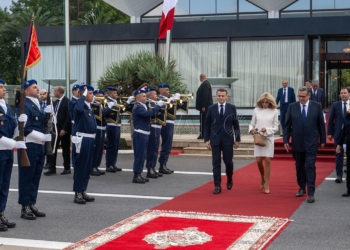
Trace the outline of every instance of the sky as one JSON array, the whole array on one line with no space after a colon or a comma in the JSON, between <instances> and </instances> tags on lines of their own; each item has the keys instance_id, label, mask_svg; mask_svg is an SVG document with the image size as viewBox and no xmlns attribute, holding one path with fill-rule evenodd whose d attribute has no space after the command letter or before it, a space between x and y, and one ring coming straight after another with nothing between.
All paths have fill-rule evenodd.
<instances>
[{"instance_id":1,"label":"sky","mask_svg":"<svg viewBox=\"0 0 350 250\"><path fill-rule=\"evenodd\" d=\"M5 7L9 7L11 4L11 0L0 0L0 6L3 10L4 8Z\"/></svg>"}]
</instances>

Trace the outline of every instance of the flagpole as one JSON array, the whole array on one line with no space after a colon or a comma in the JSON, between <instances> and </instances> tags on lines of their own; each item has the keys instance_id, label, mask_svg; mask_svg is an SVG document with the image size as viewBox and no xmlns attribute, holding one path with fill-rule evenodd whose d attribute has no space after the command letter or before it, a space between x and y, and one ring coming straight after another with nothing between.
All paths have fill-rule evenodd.
<instances>
[{"instance_id":1,"label":"flagpole","mask_svg":"<svg viewBox=\"0 0 350 250\"><path fill-rule=\"evenodd\" d=\"M66 95L69 99L70 97L70 43L69 24L69 0L65 0L65 35L66 53Z\"/></svg>"},{"instance_id":2,"label":"flagpole","mask_svg":"<svg viewBox=\"0 0 350 250\"><path fill-rule=\"evenodd\" d=\"M166 49L165 62L165 66L167 66L169 62L170 58L170 42L171 34L171 30L167 30L166 41Z\"/></svg>"}]
</instances>

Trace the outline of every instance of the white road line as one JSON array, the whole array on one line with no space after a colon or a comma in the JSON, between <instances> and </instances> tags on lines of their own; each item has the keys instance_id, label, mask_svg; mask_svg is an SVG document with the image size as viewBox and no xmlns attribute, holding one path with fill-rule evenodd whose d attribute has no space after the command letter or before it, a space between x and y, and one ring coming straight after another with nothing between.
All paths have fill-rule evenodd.
<instances>
[{"instance_id":1,"label":"white road line","mask_svg":"<svg viewBox=\"0 0 350 250\"><path fill-rule=\"evenodd\" d=\"M21 239L11 238L4 238L0 237L0 248L8 246L30 247L36 249L40 248L47 249L62 249L72 244L73 243L65 242L48 241L36 240Z\"/></svg>"},{"instance_id":2,"label":"white road line","mask_svg":"<svg viewBox=\"0 0 350 250\"><path fill-rule=\"evenodd\" d=\"M95 193L90 193L89 191L89 195L101 197L106 197L121 198L125 198L144 199L163 200L170 200L174 198L175 197L170 197L152 196L134 195L115 194L111 194ZM37 192L47 194L59 194L70 195L74 195L74 192L58 191L44 190L40 190ZM14 192L18 192L18 189L9 189L9 191Z\"/></svg>"},{"instance_id":3,"label":"white road line","mask_svg":"<svg viewBox=\"0 0 350 250\"><path fill-rule=\"evenodd\" d=\"M333 181L337 178L332 178L328 177L324 179L327 180L331 180ZM347 179L343 178L341 179L344 181Z\"/></svg>"},{"instance_id":4,"label":"white road line","mask_svg":"<svg viewBox=\"0 0 350 250\"><path fill-rule=\"evenodd\" d=\"M176 171L173 173L179 174L196 175L213 175L213 173L211 172L197 172L181 171ZM127 172L131 172L134 170L132 169L127 169L123 168L123 171ZM65 168L62 166L56 166L56 168L61 169ZM13 164L13 166L18 166L18 164ZM143 172L147 172L147 170L143 170ZM99 169L104 170L103 168L99 168ZM226 174L221 174L224 175Z\"/></svg>"}]
</instances>

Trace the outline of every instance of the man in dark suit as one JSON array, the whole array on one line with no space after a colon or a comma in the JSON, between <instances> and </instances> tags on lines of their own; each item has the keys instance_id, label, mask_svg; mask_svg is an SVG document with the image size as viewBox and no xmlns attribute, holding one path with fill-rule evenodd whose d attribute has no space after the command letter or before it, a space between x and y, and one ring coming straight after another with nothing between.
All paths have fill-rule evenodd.
<instances>
[{"instance_id":1,"label":"man in dark suit","mask_svg":"<svg viewBox=\"0 0 350 250\"><path fill-rule=\"evenodd\" d=\"M196 96L196 110L200 111L200 134L198 138L196 139L203 139L204 133L204 125L207 113L208 107L213 104L212 93L212 89L210 84L207 79L206 81L206 77L205 73L200 75L200 80L201 84L197 91Z\"/></svg>"},{"instance_id":2,"label":"man in dark suit","mask_svg":"<svg viewBox=\"0 0 350 250\"><path fill-rule=\"evenodd\" d=\"M319 87L319 81L317 80L313 80L312 83L312 88L310 90L310 100L315 101L321 104L321 106L322 106L324 98L324 91L323 89Z\"/></svg>"},{"instance_id":3,"label":"man in dark suit","mask_svg":"<svg viewBox=\"0 0 350 250\"><path fill-rule=\"evenodd\" d=\"M240 129L235 106L226 102L227 98L227 89L217 89L216 96L218 103L210 106L208 109L204 130L204 141L207 148L212 150L212 159L214 182L215 188L213 192L215 194L221 193L221 151L223 154L223 160L226 167L227 183L226 185L228 190L231 190L233 184L232 180L233 170L233 148L237 149L239 147L240 137Z\"/></svg>"},{"instance_id":4,"label":"man in dark suit","mask_svg":"<svg viewBox=\"0 0 350 250\"><path fill-rule=\"evenodd\" d=\"M282 132L284 128L285 118L285 117L288 107L290 104L295 102L296 100L295 96L294 89L290 87L288 87L288 82L287 80L283 80L282 83L282 88L279 89L278 92L276 100L276 102L277 106L280 101L280 123L282 127ZM283 136L283 133L281 133L281 136Z\"/></svg>"},{"instance_id":5,"label":"man in dark suit","mask_svg":"<svg viewBox=\"0 0 350 250\"><path fill-rule=\"evenodd\" d=\"M341 100L333 103L332 106L328 122L328 139L332 141L334 138L334 147L336 148L338 144L346 116L347 112L350 108L349 93L348 89L345 87L343 87L340 92ZM336 153L336 171L337 177L335 181L337 183L341 183L343 174L343 164L344 150L342 147L340 153Z\"/></svg>"},{"instance_id":6,"label":"man in dark suit","mask_svg":"<svg viewBox=\"0 0 350 250\"><path fill-rule=\"evenodd\" d=\"M71 121L69 113L68 108L69 99L64 95L64 89L61 85L54 88L54 96L58 99L53 102L53 106L55 115L54 121L57 127L57 134L58 132L55 148L54 154L50 158L49 166L49 170L43 173L47 176L56 174L56 169L57 149L60 143L61 143L62 152L64 169L62 175L71 173L70 158L70 145L71 125ZM55 140L54 135L52 139L52 146L54 146Z\"/></svg>"},{"instance_id":7,"label":"man in dark suit","mask_svg":"<svg viewBox=\"0 0 350 250\"><path fill-rule=\"evenodd\" d=\"M308 199L309 204L315 201L314 195L315 189L316 168L315 164L318 148L318 142L320 139L321 147L324 147L326 140L326 136L323 113L321 105L319 103L309 100L310 94L307 87L303 86L298 89L298 95L299 101L288 106L283 137L284 146L287 152L289 152L289 139L292 135L292 149L293 157L296 162L297 182L299 186L299 190L295 196L300 197L306 193L305 187L307 183Z\"/></svg>"}]
</instances>

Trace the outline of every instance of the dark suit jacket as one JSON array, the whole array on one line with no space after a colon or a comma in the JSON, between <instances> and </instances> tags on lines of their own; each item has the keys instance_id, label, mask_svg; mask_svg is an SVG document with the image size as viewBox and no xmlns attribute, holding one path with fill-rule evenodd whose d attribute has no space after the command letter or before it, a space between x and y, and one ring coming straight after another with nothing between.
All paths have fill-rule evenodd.
<instances>
[{"instance_id":1,"label":"dark suit jacket","mask_svg":"<svg viewBox=\"0 0 350 250\"><path fill-rule=\"evenodd\" d=\"M204 107L207 110L209 106L213 104L212 93L212 89L210 84L206 79L204 82L203 81L197 91L196 96L196 110L202 111L200 110Z\"/></svg>"},{"instance_id":2,"label":"dark suit jacket","mask_svg":"<svg viewBox=\"0 0 350 250\"><path fill-rule=\"evenodd\" d=\"M205 123L204 128L204 142L210 141L210 145L218 145L222 142L225 145L234 145L234 135L236 141L240 143L240 131L239 124L237 116L236 108L233 104L227 103L225 107L225 112L222 118L220 117L218 103L209 106Z\"/></svg>"},{"instance_id":3,"label":"dark suit jacket","mask_svg":"<svg viewBox=\"0 0 350 250\"><path fill-rule=\"evenodd\" d=\"M328 132L327 130L328 135L332 135L333 136L335 141L338 141L341 134L341 131L344 123L343 110L343 101L338 101L333 103L331 109L329 118L328 123Z\"/></svg>"},{"instance_id":4,"label":"dark suit jacket","mask_svg":"<svg viewBox=\"0 0 350 250\"><path fill-rule=\"evenodd\" d=\"M285 127L283 133L283 138L284 144L288 143L291 135L292 137L292 150L295 152L300 152L317 153L318 147L318 140L320 137L320 143L326 143L326 136L323 113L321 105L319 103L309 100L309 107L308 107L306 123L304 125L302 121L300 102L296 102L289 105L286 116Z\"/></svg>"},{"instance_id":5,"label":"dark suit jacket","mask_svg":"<svg viewBox=\"0 0 350 250\"><path fill-rule=\"evenodd\" d=\"M57 126L58 134L61 130L65 130L68 136L69 135L71 134L71 120L70 115L68 110L68 106L69 100L65 95L62 99L60 104L59 107L57 115ZM53 108L55 109L59 102L58 98L53 104Z\"/></svg>"},{"instance_id":6,"label":"dark suit jacket","mask_svg":"<svg viewBox=\"0 0 350 250\"><path fill-rule=\"evenodd\" d=\"M310 100L315 101L321 104L322 105L324 97L324 90L322 88L318 88L317 90L317 94L316 97L313 93L313 89L311 87L309 91L310 93Z\"/></svg>"},{"instance_id":7,"label":"dark suit jacket","mask_svg":"<svg viewBox=\"0 0 350 250\"><path fill-rule=\"evenodd\" d=\"M288 104L295 102L296 102L295 93L293 88L289 87L287 87L288 89L287 93L288 97L287 96ZM278 91L277 97L276 100L277 106L280 101L281 101L281 105L279 106L283 107L281 106L286 103L284 103L283 94L283 88L280 88Z\"/></svg>"}]
</instances>

